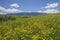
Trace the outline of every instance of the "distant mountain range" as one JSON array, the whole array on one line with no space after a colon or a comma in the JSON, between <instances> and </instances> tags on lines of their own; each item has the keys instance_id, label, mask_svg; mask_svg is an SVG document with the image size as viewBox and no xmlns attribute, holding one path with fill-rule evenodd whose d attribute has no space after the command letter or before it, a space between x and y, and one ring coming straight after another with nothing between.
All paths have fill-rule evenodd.
<instances>
[{"instance_id":1,"label":"distant mountain range","mask_svg":"<svg viewBox=\"0 0 60 40\"><path fill-rule=\"evenodd\" d=\"M5 15L12 15L23 16L35 16L43 14L47 14L46 13L42 13L34 12L23 12L19 13L9 13Z\"/></svg>"}]
</instances>

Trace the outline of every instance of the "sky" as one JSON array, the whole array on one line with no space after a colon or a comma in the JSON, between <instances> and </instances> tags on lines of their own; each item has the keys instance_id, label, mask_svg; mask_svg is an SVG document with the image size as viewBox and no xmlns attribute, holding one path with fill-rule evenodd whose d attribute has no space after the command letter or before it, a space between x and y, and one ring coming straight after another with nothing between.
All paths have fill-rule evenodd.
<instances>
[{"instance_id":1,"label":"sky","mask_svg":"<svg viewBox=\"0 0 60 40\"><path fill-rule=\"evenodd\" d=\"M60 12L60 0L0 0L0 14L10 13L14 13L25 12L36 12L49 13L55 13Z\"/></svg>"}]
</instances>

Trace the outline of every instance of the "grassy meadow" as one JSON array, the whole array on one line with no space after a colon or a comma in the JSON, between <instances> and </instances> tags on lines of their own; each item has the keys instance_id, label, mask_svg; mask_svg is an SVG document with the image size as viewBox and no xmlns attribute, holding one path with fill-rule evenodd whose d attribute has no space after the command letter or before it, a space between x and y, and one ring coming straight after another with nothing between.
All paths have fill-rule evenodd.
<instances>
[{"instance_id":1,"label":"grassy meadow","mask_svg":"<svg viewBox=\"0 0 60 40\"><path fill-rule=\"evenodd\" d=\"M44 15L32 16L27 16L29 17L23 16L10 16L0 15L0 40L60 40L60 14L42 14Z\"/></svg>"}]
</instances>

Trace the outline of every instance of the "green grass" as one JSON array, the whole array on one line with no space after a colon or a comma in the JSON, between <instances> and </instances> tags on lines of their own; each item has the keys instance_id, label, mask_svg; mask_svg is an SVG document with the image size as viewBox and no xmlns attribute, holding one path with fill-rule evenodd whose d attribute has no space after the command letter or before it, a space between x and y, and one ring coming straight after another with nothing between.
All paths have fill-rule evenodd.
<instances>
[{"instance_id":1,"label":"green grass","mask_svg":"<svg viewBox=\"0 0 60 40\"><path fill-rule=\"evenodd\" d=\"M22 16L15 16L16 19L14 20L1 21L1 18L0 21L0 40L60 40L60 14L45 14L43 15L37 16L33 16L26 18L25 18ZM3 20L4 20L4 19L3 18Z\"/></svg>"}]
</instances>

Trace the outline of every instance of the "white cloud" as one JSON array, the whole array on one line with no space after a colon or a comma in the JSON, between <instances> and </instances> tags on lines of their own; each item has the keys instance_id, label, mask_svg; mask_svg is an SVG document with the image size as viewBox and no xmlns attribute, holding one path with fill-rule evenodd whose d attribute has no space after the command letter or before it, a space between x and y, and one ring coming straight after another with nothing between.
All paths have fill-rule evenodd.
<instances>
[{"instance_id":1,"label":"white cloud","mask_svg":"<svg viewBox=\"0 0 60 40\"><path fill-rule=\"evenodd\" d=\"M6 9L5 11L8 13L17 13L21 12L21 10L13 8L14 9Z\"/></svg>"},{"instance_id":2,"label":"white cloud","mask_svg":"<svg viewBox=\"0 0 60 40\"><path fill-rule=\"evenodd\" d=\"M4 13L0 12L0 14L7 14L5 13Z\"/></svg>"},{"instance_id":3,"label":"white cloud","mask_svg":"<svg viewBox=\"0 0 60 40\"><path fill-rule=\"evenodd\" d=\"M9 8L7 9L1 6L0 7L0 14L12 13L15 13L24 12L16 8L10 8L12 9Z\"/></svg>"},{"instance_id":4,"label":"white cloud","mask_svg":"<svg viewBox=\"0 0 60 40\"><path fill-rule=\"evenodd\" d=\"M38 11L36 12L47 13L59 13L60 11L59 11L55 9L48 9L43 11Z\"/></svg>"},{"instance_id":5,"label":"white cloud","mask_svg":"<svg viewBox=\"0 0 60 40\"><path fill-rule=\"evenodd\" d=\"M43 11L40 10L36 12L41 13L42 12L43 14Z\"/></svg>"},{"instance_id":6,"label":"white cloud","mask_svg":"<svg viewBox=\"0 0 60 40\"><path fill-rule=\"evenodd\" d=\"M47 9L47 10L43 12L47 13L59 13L59 11L55 9Z\"/></svg>"},{"instance_id":7,"label":"white cloud","mask_svg":"<svg viewBox=\"0 0 60 40\"><path fill-rule=\"evenodd\" d=\"M3 10L5 10L5 8L1 6L0 7L0 11Z\"/></svg>"},{"instance_id":8,"label":"white cloud","mask_svg":"<svg viewBox=\"0 0 60 40\"><path fill-rule=\"evenodd\" d=\"M47 8L46 10L41 10L36 12L43 13L60 13L60 10L54 9L59 6L59 3L53 3L51 4L47 4L47 6L43 7L42 8L42 9Z\"/></svg>"},{"instance_id":9,"label":"white cloud","mask_svg":"<svg viewBox=\"0 0 60 40\"><path fill-rule=\"evenodd\" d=\"M58 6L60 4L58 3L53 3L51 4L46 4L48 5L44 7L46 8L54 8Z\"/></svg>"},{"instance_id":10,"label":"white cloud","mask_svg":"<svg viewBox=\"0 0 60 40\"><path fill-rule=\"evenodd\" d=\"M20 6L16 3L12 4L9 6L16 8L18 8Z\"/></svg>"},{"instance_id":11,"label":"white cloud","mask_svg":"<svg viewBox=\"0 0 60 40\"><path fill-rule=\"evenodd\" d=\"M0 14L4 14L3 13L5 14L5 10L6 10L4 7L0 6Z\"/></svg>"}]
</instances>

